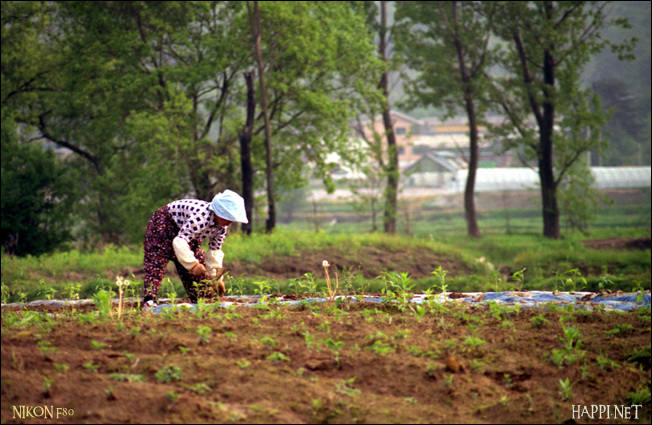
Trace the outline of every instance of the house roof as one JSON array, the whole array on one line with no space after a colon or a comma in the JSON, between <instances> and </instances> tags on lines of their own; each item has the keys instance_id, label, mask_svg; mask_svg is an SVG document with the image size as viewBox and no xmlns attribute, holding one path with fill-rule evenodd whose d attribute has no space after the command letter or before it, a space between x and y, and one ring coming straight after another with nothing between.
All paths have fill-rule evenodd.
<instances>
[{"instance_id":1,"label":"house roof","mask_svg":"<svg viewBox=\"0 0 652 425\"><path fill-rule=\"evenodd\" d=\"M418 160L404 170L404 173L409 173L420 172L425 162L431 162L441 167L450 172L454 173L458 171L460 167L451 159L446 157L431 153L427 153Z\"/></svg>"},{"instance_id":2,"label":"house roof","mask_svg":"<svg viewBox=\"0 0 652 425\"><path fill-rule=\"evenodd\" d=\"M422 125L425 123L421 120L416 119L408 115L394 110L390 110L390 116L404 120L410 122L411 124ZM374 116L373 122L380 121L383 119L381 114ZM370 120L362 121L362 124L368 124Z\"/></svg>"},{"instance_id":3,"label":"house roof","mask_svg":"<svg viewBox=\"0 0 652 425\"><path fill-rule=\"evenodd\" d=\"M446 133L431 135L417 135L413 141L414 145L426 146L433 149L450 149L467 148L470 144L470 139L468 133L464 132L465 133ZM481 134L479 137L479 146L485 146L484 139Z\"/></svg>"}]
</instances>

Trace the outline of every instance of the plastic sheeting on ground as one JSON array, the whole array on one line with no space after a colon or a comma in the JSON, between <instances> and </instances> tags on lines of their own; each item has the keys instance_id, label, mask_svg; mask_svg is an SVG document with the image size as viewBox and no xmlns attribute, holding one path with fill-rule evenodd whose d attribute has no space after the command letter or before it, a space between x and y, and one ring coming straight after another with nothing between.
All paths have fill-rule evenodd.
<instances>
[{"instance_id":1,"label":"plastic sheeting on ground","mask_svg":"<svg viewBox=\"0 0 652 425\"><path fill-rule=\"evenodd\" d=\"M573 305L578 309L592 310L596 308L625 311L650 306L651 302L650 291L629 293L601 294L589 292L563 292L555 293L548 291L509 291L503 292L448 293L446 297L442 294L430 295L430 300L437 302L464 302L471 305L481 305L493 302L508 305L518 305L522 308L546 307L550 303L561 305ZM238 302L228 301L216 304L221 307L238 306L254 306L259 303L260 296L231 296ZM298 300L285 300L281 297L272 301L277 304L288 305L296 305L303 303L326 302L326 298L315 297ZM195 309L198 305L185 303L186 304L161 304L151 309L152 313L160 313L169 308L182 306ZM415 294L409 302L422 303L428 298L425 294ZM384 302L383 298L366 295L360 300L367 302ZM344 296L334 297L344 302L358 302L360 297ZM266 302L271 302L269 297Z\"/></svg>"},{"instance_id":2,"label":"plastic sheeting on ground","mask_svg":"<svg viewBox=\"0 0 652 425\"><path fill-rule=\"evenodd\" d=\"M561 305L574 305L579 309L593 310L597 307L612 310L628 311L634 309L651 306L651 291L626 293L618 292L613 294L588 292L563 292L555 293L548 291L508 291L506 292L484 292L462 293L450 292L445 298L442 293L430 295L431 299L436 302L464 302L470 305L481 305L493 302L509 305L519 305L523 308L545 307L549 303ZM65 299L61 300L38 300L27 303L2 304L2 307L16 307L46 305L44 306L75 306L93 304L91 299L80 300ZM260 296L245 295L243 296L229 296L228 299L237 301L226 301L215 305L220 307L239 306L254 306L259 303ZM268 302L272 302L284 305L297 305L301 303L326 302L329 299L317 297L298 300L291 300L284 297L277 298L271 301L271 297L266 297ZM169 304L170 299L160 299L161 304L151 309L152 313L160 313L167 308L182 306L195 309L198 305L186 303ZM361 299L366 302L384 302L382 297L371 295L366 295ZM418 303L423 303L427 296L423 294L415 294L409 302ZM357 302L359 297L347 296L336 296L342 302ZM142 298L128 298L123 301L129 303L140 302ZM119 301L114 299L114 304Z\"/></svg>"}]
</instances>

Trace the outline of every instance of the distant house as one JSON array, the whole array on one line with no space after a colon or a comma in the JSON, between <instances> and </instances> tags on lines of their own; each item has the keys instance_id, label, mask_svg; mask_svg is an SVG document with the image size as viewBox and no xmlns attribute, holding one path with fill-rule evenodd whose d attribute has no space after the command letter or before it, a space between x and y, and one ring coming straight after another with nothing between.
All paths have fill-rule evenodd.
<instances>
[{"instance_id":1,"label":"distant house","mask_svg":"<svg viewBox=\"0 0 652 425\"><path fill-rule=\"evenodd\" d=\"M422 155L413 153L412 148L415 140L418 140L418 130L424 123L405 114L395 111L391 111L390 113L396 138L399 158L399 168L404 168L416 160ZM373 141L375 133L383 137L384 145L386 150L386 144L385 129L382 115L378 115L371 121L362 122L360 127L355 128L359 135L366 140Z\"/></svg>"},{"instance_id":2,"label":"distant house","mask_svg":"<svg viewBox=\"0 0 652 425\"><path fill-rule=\"evenodd\" d=\"M441 187L446 186L453 182L457 173L461 168L465 168L466 164L459 162L452 154L443 153L429 152L424 155L418 160L408 167L403 172L403 180L405 186L416 187Z\"/></svg>"},{"instance_id":3,"label":"distant house","mask_svg":"<svg viewBox=\"0 0 652 425\"><path fill-rule=\"evenodd\" d=\"M397 111L391 111L390 114L392 118L397 141L399 160L399 169L404 170L420 159L425 155L435 153L447 153L455 157L456 162L468 162L469 150L470 143L468 121L467 117L456 117L444 120L437 118L416 119ZM480 167L509 167L512 162L512 154L500 154L485 138L487 131L485 127L479 126L479 133L480 156L479 161ZM384 136L385 131L382 116L378 115L373 121L362 122L362 129L356 129L368 140L373 140L373 132ZM498 124L502 121L502 117L492 119Z\"/></svg>"}]
</instances>

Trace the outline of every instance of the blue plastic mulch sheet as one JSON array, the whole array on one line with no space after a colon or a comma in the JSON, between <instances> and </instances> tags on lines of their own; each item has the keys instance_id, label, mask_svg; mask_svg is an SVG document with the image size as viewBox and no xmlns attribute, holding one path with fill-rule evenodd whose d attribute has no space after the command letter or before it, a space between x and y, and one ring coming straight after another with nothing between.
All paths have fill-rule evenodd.
<instances>
[{"instance_id":1,"label":"blue plastic mulch sheet","mask_svg":"<svg viewBox=\"0 0 652 425\"><path fill-rule=\"evenodd\" d=\"M651 306L651 300L650 291L629 293L601 294L586 292L565 292L555 293L547 291L523 291L519 292L509 291L504 292L449 293L445 298L443 294L430 295L430 300L437 302L464 302L471 305L483 305L493 302L509 305L518 305L522 308L546 307L546 304L551 303L563 306L568 305L573 305L580 309L592 310L598 306L607 310L617 310L624 311ZM234 296L228 298L238 300L213 304L220 307L239 306L254 306L259 303L260 296ZM326 298L316 298L303 299L299 301L280 298L274 300L276 304L295 305L302 303L327 302ZM196 310L198 304L161 304L151 309L152 313L160 313L167 309L174 307L185 307ZM422 303L427 300L426 294L415 294L409 302ZM339 296L335 298L343 302L357 302L358 298L349 296ZM383 302L383 299L375 296L364 296L363 301L368 302Z\"/></svg>"}]
</instances>

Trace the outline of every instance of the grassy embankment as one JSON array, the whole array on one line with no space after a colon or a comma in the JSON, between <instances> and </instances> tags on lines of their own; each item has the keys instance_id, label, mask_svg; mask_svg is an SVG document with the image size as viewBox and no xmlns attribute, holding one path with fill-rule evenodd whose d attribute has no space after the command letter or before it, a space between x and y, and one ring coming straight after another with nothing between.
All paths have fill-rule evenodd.
<instances>
[{"instance_id":1,"label":"grassy embankment","mask_svg":"<svg viewBox=\"0 0 652 425\"><path fill-rule=\"evenodd\" d=\"M390 236L382 234L357 234L296 231L279 229L274 235L256 234L249 238L233 233L225 244L226 264L237 262L258 266L265 258L293 257L300 263L302 256L312 251L344 253L344 257L367 247L373 247L376 252L408 250L431 251L435 262L443 257L469 271L464 274L445 276L446 291L487 291L517 289L576 290L619 289L629 291L638 288L650 289L650 251L591 250L583 246L581 240L596 238L570 234L561 240L550 240L534 234L487 234L480 240L472 239L461 233L442 233L436 238L429 234L418 236ZM118 275L131 279L128 296L139 296L142 289L142 249L133 247L106 247L101 253L63 252L40 257L12 258L2 255L2 302L12 302L61 298L89 298L101 288L117 291L115 280ZM260 282L266 278L263 269L252 275L231 276L226 285L235 294L253 294L262 290L287 292L324 291L326 286L323 272L292 279L271 279L262 286ZM409 258L386 273L380 273L379 279L366 279L350 270L342 278L342 291L379 292L389 284L411 285L412 291L422 291L431 288L441 291L442 281L434 275L426 278L406 280L399 275L409 271ZM647 229L625 228L603 228L598 237L637 237L650 235ZM169 273L158 295L163 296L174 291L181 298L186 295L179 280ZM364 268L366 258L360 257L355 260ZM520 270L522 279L517 278Z\"/></svg>"}]
</instances>

